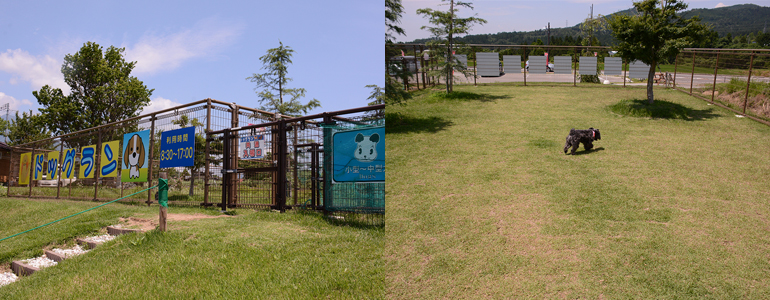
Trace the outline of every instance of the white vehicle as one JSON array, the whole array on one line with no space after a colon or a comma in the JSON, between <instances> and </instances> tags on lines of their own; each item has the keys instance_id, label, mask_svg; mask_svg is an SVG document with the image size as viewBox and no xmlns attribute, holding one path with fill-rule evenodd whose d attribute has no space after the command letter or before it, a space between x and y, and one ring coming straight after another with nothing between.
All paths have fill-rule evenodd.
<instances>
[{"instance_id":1,"label":"white vehicle","mask_svg":"<svg viewBox=\"0 0 770 300\"><path fill-rule=\"evenodd\" d=\"M77 180L78 179L74 177L71 179L65 179L59 178L57 184L57 180L52 179L50 180L39 180L38 182L38 186L43 187L56 187L58 183L59 186L65 187L69 185Z\"/></svg>"}]
</instances>

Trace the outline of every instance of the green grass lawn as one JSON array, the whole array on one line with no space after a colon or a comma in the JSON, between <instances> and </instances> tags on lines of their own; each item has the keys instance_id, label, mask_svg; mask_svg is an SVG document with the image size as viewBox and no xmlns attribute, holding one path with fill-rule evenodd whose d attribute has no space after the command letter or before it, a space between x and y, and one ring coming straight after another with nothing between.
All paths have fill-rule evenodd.
<instances>
[{"instance_id":1,"label":"green grass lawn","mask_svg":"<svg viewBox=\"0 0 770 300\"><path fill-rule=\"evenodd\" d=\"M770 293L770 205L770 128L679 92L655 88L655 98L664 101L652 108L644 106L645 88L612 87L519 87L494 85L477 87L455 85L456 97L437 97L421 90L404 106L387 107L388 163L385 262L386 298L399 299L517 299L521 298L576 299L766 298ZM570 128L600 128L602 138L589 153L580 147L576 156L564 155L562 148Z\"/></svg>"},{"instance_id":2,"label":"green grass lawn","mask_svg":"<svg viewBox=\"0 0 770 300\"><path fill-rule=\"evenodd\" d=\"M116 299L374 299L382 298L385 290L382 254L384 241L384 229L380 226L358 225L325 218L319 212L291 211L284 213L238 209L235 216L182 221L170 221L166 233L154 230L141 234L123 235L83 255L66 260L55 266L44 269L7 286L0 287L0 299L73 299L77 298ZM157 220L159 207L114 203L55 224L0 242L0 272L7 271L11 261L42 255L42 248L54 245L71 244L75 237L95 235L101 227L118 223L118 218L131 216ZM34 200L0 198L0 234L2 238L97 205L93 202ZM168 214L199 214L222 216L219 210L171 206Z\"/></svg>"}]
</instances>

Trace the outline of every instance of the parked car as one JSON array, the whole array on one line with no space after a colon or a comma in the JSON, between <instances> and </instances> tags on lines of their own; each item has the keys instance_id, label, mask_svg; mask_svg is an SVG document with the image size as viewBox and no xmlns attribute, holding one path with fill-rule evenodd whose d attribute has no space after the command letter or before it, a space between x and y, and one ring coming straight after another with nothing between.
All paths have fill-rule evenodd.
<instances>
[{"instance_id":1,"label":"parked car","mask_svg":"<svg viewBox=\"0 0 770 300\"><path fill-rule=\"evenodd\" d=\"M50 180L39 180L38 182L38 186L43 187L56 187L58 183L59 186L65 187L71 184L77 180L78 179L74 177L71 179L64 179L60 178L57 180L52 179Z\"/></svg>"}]
</instances>

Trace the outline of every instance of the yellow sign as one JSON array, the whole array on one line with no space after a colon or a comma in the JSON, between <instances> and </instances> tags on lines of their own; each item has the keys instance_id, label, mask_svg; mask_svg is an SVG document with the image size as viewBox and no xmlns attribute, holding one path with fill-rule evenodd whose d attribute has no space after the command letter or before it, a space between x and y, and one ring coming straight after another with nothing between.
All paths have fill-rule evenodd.
<instances>
[{"instance_id":1,"label":"yellow sign","mask_svg":"<svg viewBox=\"0 0 770 300\"><path fill-rule=\"evenodd\" d=\"M25 185L29 184L30 170L32 163L31 151L30 153L22 153L20 158L19 181L19 185Z\"/></svg>"},{"instance_id":2,"label":"yellow sign","mask_svg":"<svg viewBox=\"0 0 770 300\"><path fill-rule=\"evenodd\" d=\"M108 142L102 144L102 149L100 163L100 171L101 177L117 177L118 171L118 155L120 151L119 140Z\"/></svg>"},{"instance_id":3,"label":"yellow sign","mask_svg":"<svg viewBox=\"0 0 770 300\"><path fill-rule=\"evenodd\" d=\"M64 154L62 158L62 164L61 177L64 179L72 179L74 176L74 168L76 156L76 149L74 148L64 149Z\"/></svg>"},{"instance_id":4,"label":"yellow sign","mask_svg":"<svg viewBox=\"0 0 770 300\"><path fill-rule=\"evenodd\" d=\"M33 175L33 180L42 180L43 178L44 169L44 165L46 158L46 154L36 154L35 157L34 162Z\"/></svg>"},{"instance_id":5,"label":"yellow sign","mask_svg":"<svg viewBox=\"0 0 770 300\"><path fill-rule=\"evenodd\" d=\"M86 146L82 147L79 172L78 173L80 178L94 178L94 174L96 173L95 162L96 149L96 145Z\"/></svg>"},{"instance_id":6,"label":"yellow sign","mask_svg":"<svg viewBox=\"0 0 770 300\"><path fill-rule=\"evenodd\" d=\"M60 156L59 151L52 151L47 154L47 169L48 179L54 180L58 178L58 172L59 154Z\"/></svg>"}]
</instances>

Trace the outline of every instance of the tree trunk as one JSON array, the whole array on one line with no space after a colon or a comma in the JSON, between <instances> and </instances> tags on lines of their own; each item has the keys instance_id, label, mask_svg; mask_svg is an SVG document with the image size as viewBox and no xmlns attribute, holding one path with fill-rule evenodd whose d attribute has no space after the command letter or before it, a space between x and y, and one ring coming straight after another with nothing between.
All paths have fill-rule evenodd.
<instances>
[{"instance_id":1,"label":"tree trunk","mask_svg":"<svg viewBox=\"0 0 770 300\"><path fill-rule=\"evenodd\" d=\"M448 58L451 57L451 64L454 61L454 57L452 41L453 21L453 0L450 0L450 18L449 22L448 41L449 45L448 54ZM453 86L453 69L454 68L450 67L448 73L447 89L447 93L452 92ZM450 63L448 60L447 63Z\"/></svg>"},{"instance_id":2,"label":"tree trunk","mask_svg":"<svg viewBox=\"0 0 770 300\"><path fill-rule=\"evenodd\" d=\"M655 70L656 64L654 61L650 66L649 73L648 71L647 92L647 96L648 104L651 105L654 103L653 84L655 76Z\"/></svg>"},{"instance_id":3,"label":"tree trunk","mask_svg":"<svg viewBox=\"0 0 770 300\"><path fill-rule=\"evenodd\" d=\"M192 171L190 182L189 195L191 198L194 194L194 181L196 170L192 170Z\"/></svg>"}]
</instances>

